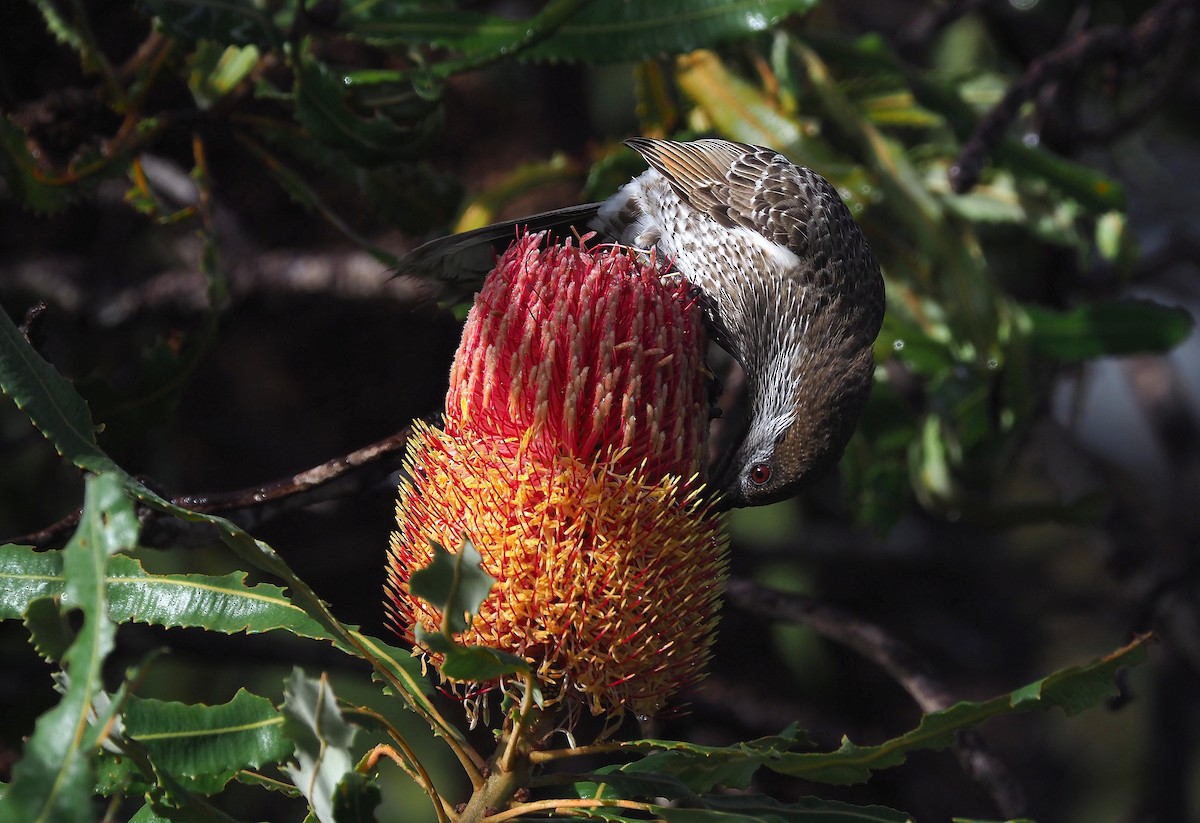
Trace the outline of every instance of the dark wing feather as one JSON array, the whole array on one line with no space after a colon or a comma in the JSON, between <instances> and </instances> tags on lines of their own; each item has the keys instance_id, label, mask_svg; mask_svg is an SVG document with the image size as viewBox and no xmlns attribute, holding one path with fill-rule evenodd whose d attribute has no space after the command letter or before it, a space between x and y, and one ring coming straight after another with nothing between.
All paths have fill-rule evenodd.
<instances>
[{"instance_id":1,"label":"dark wing feather","mask_svg":"<svg viewBox=\"0 0 1200 823\"><path fill-rule=\"evenodd\" d=\"M402 258L395 270L398 275L415 276L437 284L456 299L468 296L479 288L498 257L523 232L549 231L555 238L562 239L584 234L590 231L589 224L600 204L590 203L551 211L510 221L490 225L470 231L438 238L421 245Z\"/></svg>"}]
</instances>

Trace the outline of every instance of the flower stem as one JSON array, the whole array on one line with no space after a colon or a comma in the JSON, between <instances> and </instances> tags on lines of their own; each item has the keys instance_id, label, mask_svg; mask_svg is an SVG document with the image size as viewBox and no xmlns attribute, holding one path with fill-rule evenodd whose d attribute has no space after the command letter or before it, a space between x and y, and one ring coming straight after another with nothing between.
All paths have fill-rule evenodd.
<instances>
[{"instance_id":1,"label":"flower stem","mask_svg":"<svg viewBox=\"0 0 1200 823\"><path fill-rule=\"evenodd\" d=\"M538 738L537 729L543 716L535 703L536 680L531 670L524 673L524 691L519 708L512 715L494 755L489 762L491 768L482 786L478 787L459 816L457 823L474 823L491 818L494 811L506 807L515 793L529 785L532 771L531 752Z\"/></svg>"}]
</instances>

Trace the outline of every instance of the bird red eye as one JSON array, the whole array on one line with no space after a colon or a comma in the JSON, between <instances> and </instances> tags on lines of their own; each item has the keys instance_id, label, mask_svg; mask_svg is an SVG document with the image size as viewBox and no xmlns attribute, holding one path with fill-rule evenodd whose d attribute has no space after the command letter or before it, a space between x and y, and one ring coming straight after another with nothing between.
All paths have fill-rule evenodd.
<instances>
[{"instance_id":1,"label":"bird red eye","mask_svg":"<svg viewBox=\"0 0 1200 823\"><path fill-rule=\"evenodd\" d=\"M750 469L750 479L757 485L762 485L768 482L771 477L771 466L767 463L757 463Z\"/></svg>"}]
</instances>

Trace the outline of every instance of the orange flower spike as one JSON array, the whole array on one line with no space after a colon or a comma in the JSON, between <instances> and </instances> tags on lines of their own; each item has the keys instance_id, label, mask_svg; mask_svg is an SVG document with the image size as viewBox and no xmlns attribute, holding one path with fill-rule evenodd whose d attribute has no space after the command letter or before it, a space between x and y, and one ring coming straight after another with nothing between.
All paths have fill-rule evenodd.
<instances>
[{"instance_id":1,"label":"orange flower spike","mask_svg":"<svg viewBox=\"0 0 1200 823\"><path fill-rule=\"evenodd\" d=\"M653 713L684 686L700 678L710 650L727 560L723 523L701 496L707 463L708 415L704 360L706 341L699 311L685 283L664 277L656 264L618 246L585 250L569 244L540 249L538 235L519 238L499 261L474 302L452 369L443 430L415 425L406 458L409 477L401 486L389 570L390 613L399 630L412 641L417 620L432 630L441 620L436 608L409 595L407 580L430 559L429 539L453 550L466 535L481 553L485 570L499 581L461 641L498 648L525 657L535 669L549 704L561 702L599 714Z\"/></svg>"}]
</instances>

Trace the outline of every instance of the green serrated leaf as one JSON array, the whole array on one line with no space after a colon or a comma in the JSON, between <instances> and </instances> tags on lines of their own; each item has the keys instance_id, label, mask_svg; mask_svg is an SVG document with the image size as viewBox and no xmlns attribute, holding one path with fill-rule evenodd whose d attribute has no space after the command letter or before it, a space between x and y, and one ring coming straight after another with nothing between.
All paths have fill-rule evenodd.
<instances>
[{"instance_id":1,"label":"green serrated leaf","mask_svg":"<svg viewBox=\"0 0 1200 823\"><path fill-rule=\"evenodd\" d=\"M326 676L311 679L296 667L286 684L283 708L284 732L294 745L296 762L286 767L286 771L307 800L320 823L338 823L335 807L340 792L354 792L356 785L344 781L354 780L356 758L350 750L358 730L357 726L344 718Z\"/></svg>"},{"instance_id":2,"label":"green serrated leaf","mask_svg":"<svg viewBox=\"0 0 1200 823\"><path fill-rule=\"evenodd\" d=\"M107 582L110 617L117 623L138 622L165 627L196 627L229 634L241 632L254 633L282 630L302 637L333 642L345 651L352 651L342 640L288 599L282 588L268 583L247 585L245 572L216 576L194 574L176 575L150 575L136 559L118 554L109 564ZM39 598L54 598L62 593L64 584L62 551L40 551L26 546L0 545L0 619L18 618ZM432 690L420 669L420 663L407 652L352 630L351 634L420 694L430 694Z\"/></svg>"},{"instance_id":3,"label":"green serrated leaf","mask_svg":"<svg viewBox=\"0 0 1200 823\"><path fill-rule=\"evenodd\" d=\"M557 25L544 32L545 13L522 21L460 11L432 11L401 3L389 14L358 15L355 6L349 6L342 22L351 33L375 43L386 45L435 45L469 54L518 54L527 59L602 62L624 62L692 51L771 30L789 15L807 12L816 0L659 0L653 3L636 3L623 0L594 0L577 11L568 6Z\"/></svg>"},{"instance_id":4,"label":"green serrated leaf","mask_svg":"<svg viewBox=\"0 0 1200 823\"><path fill-rule=\"evenodd\" d=\"M752 774L766 762L770 762L798 749L808 749L813 745L805 732L793 723L780 734L736 744L730 747L709 747L676 741L658 740L632 741L622 747L655 752L640 760L617 767L614 772L645 775L649 774L666 775L678 780L692 792L704 794L719 786L737 789L747 789Z\"/></svg>"},{"instance_id":5,"label":"green serrated leaf","mask_svg":"<svg viewBox=\"0 0 1200 823\"><path fill-rule=\"evenodd\" d=\"M1142 636L1120 649L1089 664L1065 668L1023 688L983 703L961 702L945 710L925 715L917 728L897 738L874 746L858 746L846 739L837 751L820 753L794 751L806 742L794 728L783 735L724 748L695 745L676 741L644 740L623 744L624 749L653 751L641 760L618 767L620 773L669 775L676 778L693 791L704 794L719 785L743 788L755 769L762 767L784 774L830 784L852 784L866 781L874 770L899 766L914 751L943 749L954 744L956 732L973 728L991 717L1008 713L1061 708L1073 714L1116 694L1114 679L1117 669L1143 662L1150 636Z\"/></svg>"},{"instance_id":6,"label":"green serrated leaf","mask_svg":"<svg viewBox=\"0 0 1200 823\"><path fill-rule=\"evenodd\" d=\"M1031 353L1068 361L1084 360L1096 357L1168 351L1188 336L1194 327L1194 320L1188 311L1179 307L1170 307L1147 300L1130 299L1082 305L1065 312L1034 306L1023 306L1030 325L1029 342Z\"/></svg>"},{"instance_id":7,"label":"green serrated leaf","mask_svg":"<svg viewBox=\"0 0 1200 823\"><path fill-rule=\"evenodd\" d=\"M38 719L19 762L12 769L13 778L0 809L0 823L69 823L93 820L92 799L94 758L104 727L91 716L98 700L103 695L102 664L114 645L116 630L107 613L105 577L109 559L115 551L132 546L136 539L137 523L119 478L109 475L87 477L84 507L78 527L63 553L65 577L61 602L84 612L83 626L62 659L70 681L61 701Z\"/></svg>"},{"instance_id":8,"label":"green serrated leaf","mask_svg":"<svg viewBox=\"0 0 1200 823\"><path fill-rule=\"evenodd\" d=\"M409 584L413 595L429 602L443 613L443 633L451 635L465 631L470 624L471 616L477 613L496 581L481 568L482 557L469 539L465 539L458 552L452 553L432 542L433 556L428 565L412 573Z\"/></svg>"},{"instance_id":9,"label":"green serrated leaf","mask_svg":"<svg viewBox=\"0 0 1200 823\"><path fill-rule=\"evenodd\" d=\"M47 661L57 662L63 658L75 637L55 598L43 597L32 600L24 610L23 621L30 634L31 642L36 652Z\"/></svg>"},{"instance_id":10,"label":"green serrated leaf","mask_svg":"<svg viewBox=\"0 0 1200 823\"><path fill-rule=\"evenodd\" d=\"M812 797L802 798L792 803L783 803L773 798L759 795L724 796L710 795L696 801L697 808L679 808L654 806L652 810L668 823L788 823L912 823L912 818L903 812L881 806L859 806Z\"/></svg>"},{"instance_id":11,"label":"green serrated leaf","mask_svg":"<svg viewBox=\"0 0 1200 823\"><path fill-rule=\"evenodd\" d=\"M838 751L826 753L790 753L762 764L774 771L821 782L841 784L862 782L868 779L873 770L901 765L912 751L939 750L953 745L955 732L975 727L989 718L1002 714L1060 707L1072 714L1094 705L1117 694L1114 678L1117 669L1145 661L1148 636L1143 636L1124 647L1088 664L1065 668L1021 689L986 702L961 702L945 710L924 716L918 727L902 736L878 745L861 747L846 740Z\"/></svg>"},{"instance_id":12,"label":"green serrated leaf","mask_svg":"<svg viewBox=\"0 0 1200 823\"><path fill-rule=\"evenodd\" d=\"M221 790L240 769L258 769L265 764L279 764L292 753L292 744L283 736L283 717L270 701L241 689L228 703L213 706L187 704L149 699L129 698L122 715L123 739L140 745L158 769L168 772L190 791L211 794ZM120 767L131 768L130 760L126 758L114 763L99 785L119 785L125 777Z\"/></svg>"},{"instance_id":13,"label":"green serrated leaf","mask_svg":"<svg viewBox=\"0 0 1200 823\"><path fill-rule=\"evenodd\" d=\"M87 404L66 379L28 344L6 312L0 311L0 387L31 420L62 456L82 468L98 473L106 471L120 471L112 461L99 450L94 434L94 427Z\"/></svg>"}]
</instances>

